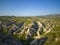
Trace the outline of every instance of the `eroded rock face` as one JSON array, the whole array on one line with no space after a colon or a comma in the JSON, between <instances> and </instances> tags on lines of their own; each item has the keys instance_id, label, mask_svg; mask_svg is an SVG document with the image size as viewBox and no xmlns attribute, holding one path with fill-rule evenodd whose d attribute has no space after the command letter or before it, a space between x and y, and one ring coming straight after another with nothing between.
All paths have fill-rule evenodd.
<instances>
[{"instance_id":1,"label":"eroded rock face","mask_svg":"<svg viewBox=\"0 0 60 45\"><path fill-rule=\"evenodd\" d=\"M29 29L29 33L27 35L27 39L30 39L32 35L35 35L38 29L38 25L37 22L33 22L33 23Z\"/></svg>"},{"instance_id":2,"label":"eroded rock face","mask_svg":"<svg viewBox=\"0 0 60 45\"><path fill-rule=\"evenodd\" d=\"M36 39L31 42L30 41L30 45L44 45L45 41L49 38L45 37L44 38Z\"/></svg>"},{"instance_id":3,"label":"eroded rock face","mask_svg":"<svg viewBox=\"0 0 60 45\"><path fill-rule=\"evenodd\" d=\"M29 39L28 41L24 40L26 41L21 40L21 41L16 39L11 36L4 35L0 33L0 45L44 45L45 41L49 38L46 37L38 39L35 39L29 42L28 43Z\"/></svg>"},{"instance_id":4,"label":"eroded rock face","mask_svg":"<svg viewBox=\"0 0 60 45\"><path fill-rule=\"evenodd\" d=\"M0 33L0 45L22 45L22 43L18 40L12 37L13 36L8 36Z\"/></svg>"},{"instance_id":5,"label":"eroded rock face","mask_svg":"<svg viewBox=\"0 0 60 45\"><path fill-rule=\"evenodd\" d=\"M31 27L27 27L28 29L25 30L25 29L22 30L21 31L20 33L22 32L22 34L21 35L24 34L24 32L27 32L28 31L28 33L26 34L27 36L26 36L27 38L25 39L30 40L32 38L32 36L37 36L37 38L29 42L28 41L25 43L25 41L20 41L11 36L12 35L12 33L16 32L17 30L20 30L22 26L25 26L23 25L24 24L24 22L22 22L20 24L16 25L15 22L11 22L12 23L6 24L7 27L9 26L12 25L12 27L10 27L10 29L8 31L7 35L3 35L2 33L0 33L0 45L26 45L27 44L28 45L29 44L29 45L44 45L44 42L47 40L47 37L43 37L41 38L38 36L43 35L42 33L44 30L45 27L44 27L44 24L40 23L38 20L37 22L33 22L33 24L31 25ZM0 24L0 30L3 30L1 29L2 26L3 28L6 26ZM47 27L48 30L47 31L49 30L50 27L50 24L49 27ZM29 30L29 31L28 30ZM24 35L25 36L25 35ZM38 38L39 37L39 38ZM28 44L27 43L28 43Z\"/></svg>"},{"instance_id":6,"label":"eroded rock face","mask_svg":"<svg viewBox=\"0 0 60 45\"><path fill-rule=\"evenodd\" d=\"M23 25L24 23L24 22L22 22L17 25L20 29Z\"/></svg>"},{"instance_id":7,"label":"eroded rock face","mask_svg":"<svg viewBox=\"0 0 60 45\"><path fill-rule=\"evenodd\" d=\"M9 29L8 33L9 35L12 34L12 33L17 31L23 26L24 22L22 22L18 25L13 24L13 26Z\"/></svg>"}]
</instances>

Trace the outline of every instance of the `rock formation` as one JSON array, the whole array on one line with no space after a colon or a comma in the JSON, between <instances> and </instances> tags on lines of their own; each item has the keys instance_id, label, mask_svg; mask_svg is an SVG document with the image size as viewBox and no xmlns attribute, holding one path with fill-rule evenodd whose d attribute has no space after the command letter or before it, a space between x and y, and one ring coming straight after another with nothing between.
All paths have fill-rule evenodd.
<instances>
[{"instance_id":1,"label":"rock formation","mask_svg":"<svg viewBox=\"0 0 60 45\"><path fill-rule=\"evenodd\" d=\"M27 26L25 25L25 22L22 22L20 24L18 24L16 26L15 21L13 21L9 23L3 24L3 23L1 23L1 21L0 21L0 30L3 30L2 28L6 28L8 30L7 35L3 35L2 33L0 33L0 45L24 45L24 44L23 44L24 42L23 43L17 39L16 39L13 36L11 36L14 33L20 36L20 37L23 36L23 34L25 34L24 36L25 36L26 40L29 40L33 38L33 40L31 42L29 42L29 45L44 45L44 43L48 38L47 37L44 37L45 34L49 33L52 29L54 26L51 26L49 23L45 26L45 24L39 21L34 21ZM25 45L26 45L26 44Z\"/></svg>"}]
</instances>

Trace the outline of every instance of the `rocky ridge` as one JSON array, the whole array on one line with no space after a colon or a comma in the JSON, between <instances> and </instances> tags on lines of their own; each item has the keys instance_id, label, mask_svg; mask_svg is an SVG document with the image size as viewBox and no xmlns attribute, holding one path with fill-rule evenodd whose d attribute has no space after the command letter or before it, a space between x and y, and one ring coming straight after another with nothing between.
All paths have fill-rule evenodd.
<instances>
[{"instance_id":1,"label":"rocky ridge","mask_svg":"<svg viewBox=\"0 0 60 45\"><path fill-rule=\"evenodd\" d=\"M1 45L26 45L26 44L24 44L24 42L23 43L17 39L12 36L12 33L14 35L16 34L19 35L19 38L21 38L21 36L23 36L24 35L26 40L29 40L33 38L33 40L31 42L29 42L29 45L44 45L44 42L48 39L47 37L44 37L44 35L45 35L48 33L52 30L52 28L54 27L54 25L51 25L49 23L48 24L45 24L43 22L40 22L40 21L33 21L28 25L26 27L25 22L20 22L20 24L17 24L15 23L16 21L12 21L8 23L4 23L4 22L0 21L0 31L3 30L7 29L8 31L7 31L7 34L5 35L4 34L0 33L0 43ZM25 34L25 35L24 35Z\"/></svg>"}]
</instances>

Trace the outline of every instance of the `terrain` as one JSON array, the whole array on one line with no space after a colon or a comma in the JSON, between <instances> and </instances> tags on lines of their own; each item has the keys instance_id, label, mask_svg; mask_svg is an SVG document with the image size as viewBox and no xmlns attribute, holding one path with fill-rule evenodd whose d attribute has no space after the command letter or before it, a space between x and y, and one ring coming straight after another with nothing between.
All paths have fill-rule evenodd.
<instances>
[{"instance_id":1,"label":"terrain","mask_svg":"<svg viewBox=\"0 0 60 45\"><path fill-rule=\"evenodd\" d=\"M60 43L60 14L55 14L57 15L51 15L41 16L37 16L23 17L9 16L0 16L0 45L59 45Z\"/></svg>"}]
</instances>

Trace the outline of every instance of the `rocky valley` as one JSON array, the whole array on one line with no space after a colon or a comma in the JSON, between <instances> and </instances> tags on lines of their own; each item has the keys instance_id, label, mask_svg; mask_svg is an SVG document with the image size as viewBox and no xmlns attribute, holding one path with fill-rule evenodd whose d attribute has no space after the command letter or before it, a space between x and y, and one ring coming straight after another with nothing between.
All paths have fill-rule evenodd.
<instances>
[{"instance_id":1,"label":"rocky valley","mask_svg":"<svg viewBox=\"0 0 60 45\"><path fill-rule=\"evenodd\" d=\"M0 45L59 45L60 43L60 32L59 34L60 30L60 18L56 18L58 17L60 16L55 17L57 16L53 17L55 16L50 17L52 16L43 16L37 17L39 16L35 17L21 17L7 16L1 16L0 19Z\"/></svg>"}]
</instances>

